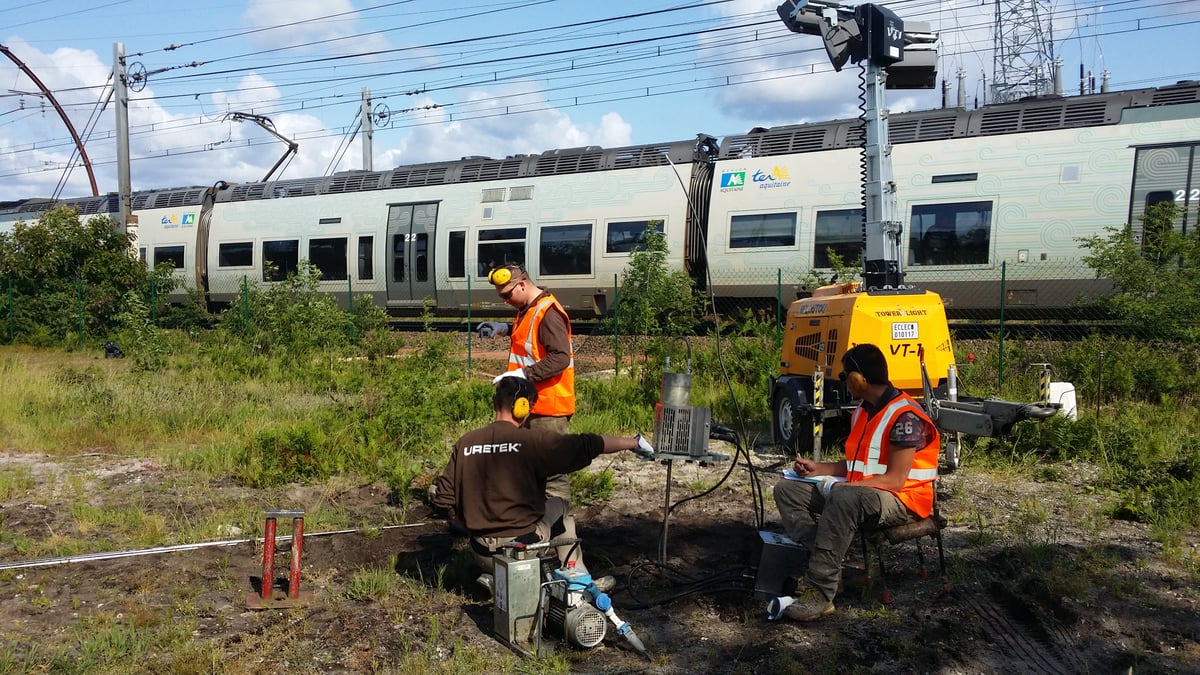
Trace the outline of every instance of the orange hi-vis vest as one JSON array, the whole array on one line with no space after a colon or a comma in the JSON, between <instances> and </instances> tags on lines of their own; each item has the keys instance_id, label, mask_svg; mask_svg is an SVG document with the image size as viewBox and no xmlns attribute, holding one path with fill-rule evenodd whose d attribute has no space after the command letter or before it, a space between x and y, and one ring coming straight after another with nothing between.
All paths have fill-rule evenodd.
<instances>
[{"instance_id":1,"label":"orange hi-vis vest","mask_svg":"<svg viewBox=\"0 0 1200 675\"><path fill-rule=\"evenodd\" d=\"M851 421L851 431L846 442L847 456L847 482L852 483L873 475L882 475L887 471L890 452L889 437L892 426L902 412L911 412L929 422L934 434L929 443L916 451L912 465L903 487L898 491L892 491L910 511L923 518L931 515L933 504L933 482L938 476L938 460L940 448L940 435L924 411L910 395L901 392L899 396L888 403L870 419L861 405L854 411Z\"/></svg>"},{"instance_id":2,"label":"orange hi-vis vest","mask_svg":"<svg viewBox=\"0 0 1200 675\"><path fill-rule=\"evenodd\" d=\"M567 312L552 294L547 293L532 307L522 311L511 332L511 342L508 366L509 371L530 367L545 356L544 350L538 339L541 322L549 311L557 311L567 318ZM565 370L553 377L534 383L538 393L537 400L531 410L532 414L544 416L572 416L575 410L573 343L570 347L570 362ZM568 344L572 343L570 323L568 318Z\"/></svg>"}]
</instances>

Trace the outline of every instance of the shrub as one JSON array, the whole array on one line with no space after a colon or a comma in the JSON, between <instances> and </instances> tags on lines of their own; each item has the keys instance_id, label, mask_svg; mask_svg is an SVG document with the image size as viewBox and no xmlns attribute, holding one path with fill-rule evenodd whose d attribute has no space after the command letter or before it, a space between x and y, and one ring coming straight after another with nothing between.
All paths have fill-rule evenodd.
<instances>
[{"instance_id":1,"label":"shrub","mask_svg":"<svg viewBox=\"0 0 1200 675\"><path fill-rule=\"evenodd\" d=\"M1184 212L1182 205L1171 202L1163 202L1150 207L1142 219L1141 237L1130 227L1109 228L1107 236L1093 236L1078 240L1090 252L1083 257L1084 262L1094 269L1098 277L1112 279L1121 292L1103 302L1114 314L1138 326L1153 326L1159 335L1191 342L1200 341L1200 284L1200 240L1192 233L1184 234L1177 226Z\"/></svg>"},{"instance_id":2,"label":"shrub","mask_svg":"<svg viewBox=\"0 0 1200 675\"><path fill-rule=\"evenodd\" d=\"M37 345L66 344L81 336L94 338L110 335L118 326L117 316L126 309L127 291L134 288L143 297L147 297L152 280L164 298L174 285L173 277L165 268L149 272L133 253L130 234L116 231L113 221L103 216L93 216L82 223L76 210L60 207L43 215L37 223L18 222L10 232L0 233L0 277L12 283L13 293L13 319L17 339Z\"/></svg>"},{"instance_id":3,"label":"shrub","mask_svg":"<svg viewBox=\"0 0 1200 675\"><path fill-rule=\"evenodd\" d=\"M694 294L690 277L683 270L669 271L667 267L668 250L664 236L655 229L652 221L645 231L645 249L633 253L625 272L621 275L620 296L617 310L622 332L640 335L689 335L697 324L696 315L700 305Z\"/></svg>"}]
</instances>

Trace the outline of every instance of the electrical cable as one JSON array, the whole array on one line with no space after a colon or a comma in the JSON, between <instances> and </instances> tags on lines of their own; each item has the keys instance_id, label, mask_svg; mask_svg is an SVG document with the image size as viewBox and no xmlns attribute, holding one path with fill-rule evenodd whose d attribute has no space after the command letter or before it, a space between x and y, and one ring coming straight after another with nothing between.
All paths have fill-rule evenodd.
<instances>
[{"instance_id":1,"label":"electrical cable","mask_svg":"<svg viewBox=\"0 0 1200 675\"><path fill-rule=\"evenodd\" d=\"M680 572L671 566L655 561L647 561L637 565L629 571L625 587L633 603L621 602L621 609L640 610L665 605L691 596L730 592L744 592L753 590L753 576L750 572L751 568L744 566L731 567L706 576L697 578ZM642 585L634 578L640 573L647 573L652 568L658 568L658 573L654 575L653 587L661 586L664 582L677 586L678 590L647 600L639 597L638 590Z\"/></svg>"},{"instance_id":2,"label":"electrical cable","mask_svg":"<svg viewBox=\"0 0 1200 675\"><path fill-rule=\"evenodd\" d=\"M175 153L175 151L168 151L170 152L168 153L173 155L179 153ZM404 129L404 127L400 127L400 129ZM160 124L160 129L162 129L161 125ZM411 126L413 125L408 125ZM194 96L193 94L192 96Z\"/></svg>"}]
</instances>

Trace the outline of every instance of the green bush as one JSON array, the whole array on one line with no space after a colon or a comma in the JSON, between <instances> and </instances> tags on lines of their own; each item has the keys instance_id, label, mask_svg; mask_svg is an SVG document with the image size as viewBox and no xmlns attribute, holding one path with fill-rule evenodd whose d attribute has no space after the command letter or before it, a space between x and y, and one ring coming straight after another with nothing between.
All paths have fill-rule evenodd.
<instances>
[{"instance_id":1,"label":"green bush","mask_svg":"<svg viewBox=\"0 0 1200 675\"><path fill-rule=\"evenodd\" d=\"M154 371L164 367L170 350L170 344L166 334L152 324L148 315L148 307L140 295L134 291L129 291L126 295L125 309L115 317L120 328L117 334L117 341L125 355L132 358L136 369L140 371Z\"/></svg>"},{"instance_id":2,"label":"green bush","mask_svg":"<svg viewBox=\"0 0 1200 675\"><path fill-rule=\"evenodd\" d=\"M332 473L329 463L330 455L330 444L324 430L313 421L303 421L287 427L268 430L260 433L250 441L239 467L239 477L248 486L257 488L277 486L295 482L305 483L328 478Z\"/></svg>"},{"instance_id":3,"label":"green bush","mask_svg":"<svg viewBox=\"0 0 1200 675\"><path fill-rule=\"evenodd\" d=\"M668 247L664 236L655 229L655 222L650 222L645 232L645 248L632 254L628 266L621 276L619 304L616 309L622 333L638 335L689 335L697 324L696 316L701 305L695 295L690 277L683 270L669 271L667 264Z\"/></svg>"},{"instance_id":4,"label":"green bush","mask_svg":"<svg viewBox=\"0 0 1200 675\"><path fill-rule=\"evenodd\" d=\"M77 212L61 207L43 215L37 223L18 222L10 232L0 232L0 276L13 290L13 321L17 340L38 346L73 344L80 339L103 339L118 329L118 315L125 311L131 289L146 298L153 282L164 299L176 283L166 267L149 272L131 248L132 235L116 231L112 220L103 216L92 216L82 223Z\"/></svg>"},{"instance_id":5,"label":"green bush","mask_svg":"<svg viewBox=\"0 0 1200 675\"><path fill-rule=\"evenodd\" d=\"M1112 279L1121 292L1102 303L1115 315L1137 326L1152 326L1158 334L1167 338L1194 342L1200 339L1200 273L1200 239L1190 232L1185 234L1179 226L1185 212L1181 204L1163 202L1150 207L1143 217L1140 235L1131 227L1109 228L1107 236L1095 236L1079 239L1083 247L1089 251L1082 260L1095 270L1098 277Z\"/></svg>"}]
</instances>

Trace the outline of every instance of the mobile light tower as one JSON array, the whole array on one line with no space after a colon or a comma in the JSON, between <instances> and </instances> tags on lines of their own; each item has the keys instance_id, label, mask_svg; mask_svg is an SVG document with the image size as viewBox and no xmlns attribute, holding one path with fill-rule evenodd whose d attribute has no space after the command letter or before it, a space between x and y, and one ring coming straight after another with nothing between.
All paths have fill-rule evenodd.
<instances>
[{"instance_id":1,"label":"mobile light tower","mask_svg":"<svg viewBox=\"0 0 1200 675\"><path fill-rule=\"evenodd\" d=\"M793 32L821 37L833 68L839 72L848 61L862 66L860 99L865 138L862 156L863 232L863 281L823 287L788 307L779 376L771 384L771 407L776 441L799 453L820 457L824 421L843 421L854 406L845 385L830 377L838 372L841 354L854 345L868 342L878 345L888 356L890 376L896 387L919 397L923 394L919 351L927 346L931 371L943 373L954 363L949 331L941 296L905 285L901 259L902 227L893 177L884 88L934 88L937 71L936 36L925 23L905 23L887 8L867 3L851 8L826 0L786 0L776 10L786 26Z\"/></svg>"},{"instance_id":2,"label":"mobile light tower","mask_svg":"<svg viewBox=\"0 0 1200 675\"><path fill-rule=\"evenodd\" d=\"M965 402L953 395L954 354L943 302L938 294L905 285L900 253L903 230L893 178L884 92L886 88L932 88L936 85L937 37L925 23L903 22L889 9L868 3L851 8L826 0L786 0L776 10L790 31L821 37L833 67L839 71L849 61L863 68L861 102L865 139L863 157L864 253L863 282L825 286L788 307L779 377L771 381L771 403L775 441L820 460L823 422L827 419L845 421L855 404L846 386L830 378L847 349L861 343L875 343L887 356L890 380L898 388L922 400L933 421L944 433L948 467L957 467L957 433L988 437L1005 433L1018 421L1053 416L1055 408L995 400ZM946 373L947 400L937 398L926 372Z\"/></svg>"},{"instance_id":3,"label":"mobile light tower","mask_svg":"<svg viewBox=\"0 0 1200 675\"><path fill-rule=\"evenodd\" d=\"M864 172L865 222L864 282L867 289L900 288L904 283L900 262L900 236L902 232L892 173L884 88L901 89L933 88L936 84L937 68L936 36L926 23L905 23L894 13L881 5L865 4L852 8L822 0L786 0L776 10L791 32L821 36L833 68L839 72L847 61L864 64L865 72L862 95L865 132Z\"/></svg>"}]
</instances>

